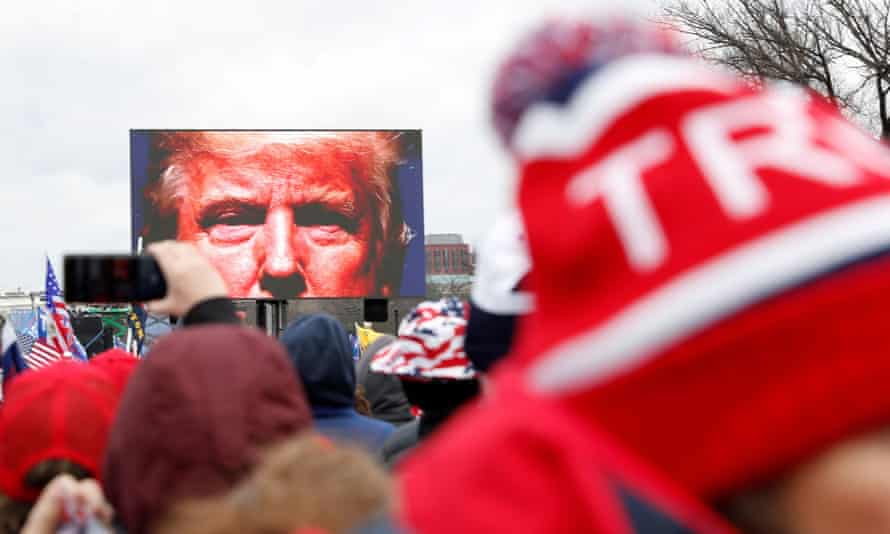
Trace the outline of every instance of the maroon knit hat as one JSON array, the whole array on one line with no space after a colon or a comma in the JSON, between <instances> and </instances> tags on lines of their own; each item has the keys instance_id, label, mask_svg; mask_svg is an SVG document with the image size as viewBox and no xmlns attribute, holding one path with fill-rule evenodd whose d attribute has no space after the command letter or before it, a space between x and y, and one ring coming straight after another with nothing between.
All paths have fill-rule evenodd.
<instances>
[{"instance_id":1,"label":"maroon knit hat","mask_svg":"<svg viewBox=\"0 0 890 534\"><path fill-rule=\"evenodd\" d=\"M255 463L262 448L311 425L311 416L303 390L280 343L256 330L240 326L215 325L192 327L177 331L158 342L151 354L133 373L124 395L110 436L104 467L105 491L129 533L138 534L147 532L169 504L183 498L208 496L231 488Z\"/></svg>"}]
</instances>

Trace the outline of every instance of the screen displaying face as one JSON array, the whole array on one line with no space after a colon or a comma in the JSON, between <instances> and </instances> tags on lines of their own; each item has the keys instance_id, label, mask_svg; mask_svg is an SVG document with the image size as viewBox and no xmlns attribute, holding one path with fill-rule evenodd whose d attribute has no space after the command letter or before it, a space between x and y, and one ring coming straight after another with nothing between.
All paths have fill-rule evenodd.
<instances>
[{"instance_id":1,"label":"screen displaying face","mask_svg":"<svg viewBox=\"0 0 890 534\"><path fill-rule=\"evenodd\" d=\"M173 239L192 242L212 261L227 282L232 298L288 299L321 297L422 296L424 292L421 138L420 131L243 131L141 130L131 132L132 228L133 244Z\"/></svg>"}]
</instances>

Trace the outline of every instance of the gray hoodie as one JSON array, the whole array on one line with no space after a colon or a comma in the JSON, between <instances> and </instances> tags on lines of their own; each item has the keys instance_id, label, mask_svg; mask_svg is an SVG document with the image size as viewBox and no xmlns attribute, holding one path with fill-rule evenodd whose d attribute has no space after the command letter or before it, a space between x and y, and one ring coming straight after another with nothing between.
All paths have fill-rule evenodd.
<instances>
[{"instance_id":1,"label":"gray hoodie","mask_svg":"<svg viewBox=\"0 0 890 534\"><path fill-rule=\"evenodd\" d=\"M402 389L401 381L395 376L369 372L370 361L374 354L396 340L393 336L383 335L376 339L366 348L357 364L357 382L365 388L365 395L371 405L372 417L394 424L399 425L413 421L414 417L411 413L411 406Z\"/></svg>"}]
</instances>

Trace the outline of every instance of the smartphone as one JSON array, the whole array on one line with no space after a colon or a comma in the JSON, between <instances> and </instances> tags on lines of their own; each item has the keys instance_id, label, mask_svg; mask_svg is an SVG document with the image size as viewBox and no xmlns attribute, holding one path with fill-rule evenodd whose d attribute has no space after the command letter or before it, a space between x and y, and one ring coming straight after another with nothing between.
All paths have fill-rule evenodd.
<instances>
[{"instance_id":1,"label":"smartphone","mask_svg":"<svg viewBox=\"0 0 890 534\"><path fill-rule=\"evenodd\" d=\"M67 521L61 525L56 530L56 534L113 534L113 531L94 518L90 517L83 520L75 521Z\"/></svg>"},{"instance_id":2,"label":"smartphone","mask_svg":"<svg viewBox=\"0 0 890 534\"><path fill-rule=\"evenodd\" d=\"M83 503L79 502L72 498L66 497L63 502L63 508L62 513L63 521L56 530L54 534L113 534L112 530L97 519L93 513L87 509Z\"/></svg>"},{"instance_id":3,"label":"smartphone","mask_svg":"<svg viewBox=\"0 0 890 534\"><path fill-rule=\"evenodd\" d=\"M142 302L163 298L167 291L167 285L157 261L150 255L64 255L64 297L69 302L109 303Z\"/></svg>"}]
</instances>

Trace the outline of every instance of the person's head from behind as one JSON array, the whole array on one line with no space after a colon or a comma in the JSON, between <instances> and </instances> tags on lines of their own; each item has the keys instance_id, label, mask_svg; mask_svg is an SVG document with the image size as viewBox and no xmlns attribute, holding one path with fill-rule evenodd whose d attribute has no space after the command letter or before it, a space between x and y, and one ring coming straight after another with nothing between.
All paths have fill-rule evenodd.
<instances>
[{"instance_id":1,"label":"person's head from behind","mask_svg":"<svg viewBox=\"0 0 890 534\"><path fill-rule=\"evenodd\" d=\"M388 514L392 508L390 480L371 457L358 449L336 445L315 434L307 433L277 445L267 452L252 474L228 493L210 499L185 501L177 505L159 527L155 534L290 534L301 529L337 534L349 532L361 525Z\"/></svg>"},{"instance_id":2,"label":"person's head from behind","mask_svg":"<svg viewBox=\"0 0 890 534\"><path fill-rule=\"evenodd\" d=\"M467 305L454 297L436 301L428 301L418 304L402 321L399 327L399 339L376 352L370 364L370 372L396 376L401 379L405 394L410 402L423 410L425 418L442 420L462 405L477 395L479 391L477 375L464 350L464 341L467 323Z\"/></svg>"},{"instance_id":3,"label":"person's head from behind","mask_svg":"<svg viewBox=\"0 0 890 534\"><path fill-rule=\"evenodd\" d=\"M256 330L239 326L190 326L166 336L153 347L151 357L139 364L126 389L109 440L103 471L106 492L126 530L134 534L149 532L169 504L183 498L210 496L227 490L239 482L257 462L261 450L310 426L311 418L301 387L279 343Z\"/></svg>"},{"instance_id":4,"label":"person's head from behind","mask_svg":"<svg viewBox=\"0 0 890 534\"><path fill-rule=\"evenodd\" d=\"M355 367L352 355L352 346L345 330L338 320L326 314L306 314L294 320L281 335L281 341L287 351L288 356L304 387L311 407L327 407L331 408L353 406L355 402L356 380Z\"/></svg>"},{"instance_id":5,"label":"person's head from behind","mask_svg":"<svg viewBox=\"0 0 890 534\"><path fill-rule=\"evenodd\" d=\"M412 421L414 417L411 410L411 405L406 397L400 380L395 376L370 372L370 365L374 356L382 349L396 341L397 337L381 334L365 348L357 365L356 374L359 388L364 388L364 393L370 404L371 413L373 417L395 424L400 424Z\"/></svg>"},{"instance_id":6,"label":"person's head from behind","mask_svg":"<svg viewBox=\"0 0 890 534\"><path fill-rule=\"evenodd\" d=\"M578 414L603 427L694 494L724 510L748 532L794 534L886 532L890 527L889 447L885 432L890 422L888 331L884 324L890 295L890 226L879 222L890 207L890 153L850 125L825 101L782 90L757 91L729 75L711 70L693 59L655 55L629 55L600 70L586 66L556 76L522 106L504 140L521 158L520 202L534 268L535 328L525 331L515 364L532 392L559 399ZM543 47L537 64L566 64ZM571 90L559 102L549 96L565 85L571 79ZM573 224L553 224L554 212ZM561 37L569 43L587 32Z\"/></svg>"},{"instance_id":7,"label":"person's head from behind","mask_svg":"<svg viewBox=\"0 0 890 534\"><path fill-rule=\"evenodd\" d=\"M0 428L4 437L0 447L0 528L4 532L18 532L42 489L57 475L68 474L77 479L99 478L107 440L120 395L117 385L103 372L88 365L70 362L54 364L47 368L26 372L15 378L6 390L6 398L0 414Z\"/></svg>"},{"instance_id":8,"label":"person's head from behind","mask_svg":"<svg viewBox=\"0 0 890 534\"><path fill-rule=\"evenodd\" d=\"M397 163L399 147L395 134L376 132L162 132L154 135L155 149L163 160L156 181L147 190L151 212L147 215L146 240L178 239L195 242L222 274L232 296L277 298L391 295L399 291L404 246L409 234L404 223L393 168Z\"/></svg>"}]
</instances>

